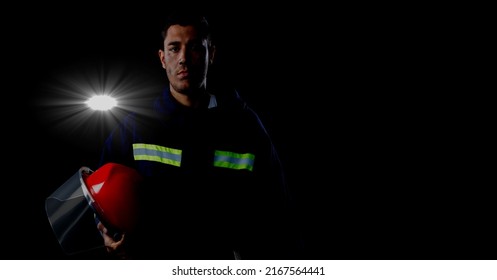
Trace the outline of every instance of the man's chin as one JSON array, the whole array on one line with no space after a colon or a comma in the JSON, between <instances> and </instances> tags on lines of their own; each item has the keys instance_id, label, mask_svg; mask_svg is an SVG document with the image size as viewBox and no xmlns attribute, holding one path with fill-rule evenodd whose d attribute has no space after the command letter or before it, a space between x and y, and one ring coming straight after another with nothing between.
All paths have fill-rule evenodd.
<instances>
[{"instance_id":1,"label":"man's chin","mask_svg":"<svg viewBox=\"0 0 497 280\"><path fill-rule=\"evenodd\" d=\"M193 94L197 93L198 91L201 87L200 85L195 87L196 86L192 86L192 83L185 81L178 83L175 87L176 91L182 94L190 96Z\"/></svg>"}]
</instances>

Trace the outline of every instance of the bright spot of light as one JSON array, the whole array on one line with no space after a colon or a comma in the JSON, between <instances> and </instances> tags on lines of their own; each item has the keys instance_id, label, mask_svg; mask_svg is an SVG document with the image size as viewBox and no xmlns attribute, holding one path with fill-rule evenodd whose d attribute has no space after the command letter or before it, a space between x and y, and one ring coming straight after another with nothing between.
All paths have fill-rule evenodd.
<instances>
[{"instance_id":1,"label":"bright spot of light","mask_svg":"<svg viewBox=\"0 0 497 280\"><path fill-rule=\"evenodd\" d=\"M106 111L109 110L117 105L117 103L116 99L108 95L95 95L85 102L91 109L96 110Z\"/></svg>"},{"instance_id":2,"label":"bright spot of light","mask_svg":"<svg viewBox=\"0 0 497 280\"><path fill-rule=\"evenodd\" d=\"M151 101L164 89L165 85L163 75L157 75L146 66L139 63L128 63L120 59L116 61L106 61L102 64L98 61L85 60L54 69L40 85L37 89L36 93L29 101L35 108L34 113L41 126L47 134L57 135L57 139L64 139L72 143L79 143L86 149L91 142L100 144L107 135L130 112L147 115L153 112L150 108Z\"/></svg>"}]
</instances>

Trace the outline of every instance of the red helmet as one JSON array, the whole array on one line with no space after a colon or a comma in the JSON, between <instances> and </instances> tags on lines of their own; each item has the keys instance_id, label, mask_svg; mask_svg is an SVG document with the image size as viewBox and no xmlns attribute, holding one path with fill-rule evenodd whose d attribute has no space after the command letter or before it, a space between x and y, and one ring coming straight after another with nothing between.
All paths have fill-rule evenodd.
<instances>
[{"instance_id":1,"label":"red helmet","mask_svg":"<svg viewBox=\"0 0 497 280\"><path fill-rule=\"evenodd\" d=\"M107 163L94 172L82 172L82 182L83 192L88 201L100 219L105 225L113 227L122 232L128 232L133 231L137 221L139 208L138 205L139 187L142 180L141 175L134 169L120 164L112 163Z\"/></svg>"},{"instance_id":2,"label":"red helmet","mask_svg":"<svg viewBox=\"0 0 497 280\"><path fill-rule=\"evenodd\" d=\"M94 172L87 167L82 167L69 179L51 195L47 198L45 203L47 215L52 228L65 253L72 254L97 248L102 247L103 243L95 224L95 215L108 229L123 232L130 232L134 230L139 216L139 195L142 177L135 169L116 163L107 163Z\"/></svg>"}]
</instances>

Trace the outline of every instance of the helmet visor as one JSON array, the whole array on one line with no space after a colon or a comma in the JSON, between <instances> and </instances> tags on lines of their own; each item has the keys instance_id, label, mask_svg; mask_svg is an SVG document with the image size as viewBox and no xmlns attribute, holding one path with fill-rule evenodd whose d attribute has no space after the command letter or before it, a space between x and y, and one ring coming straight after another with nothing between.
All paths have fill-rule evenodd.
<instances>
[{"instance_id":1,"label":"helmet visor","mask_svg":"<svg viewBox=\"0 0 497 280\"><path fill-rule=\"evenodd\" d=\"M103 240L95 224L94 213L83 190L84 184L82 176L92 172L88 167L81 167L76 173L46 199L45 206L48 219L55 235L65 254L70 255L86 252L103 247Z\"/></svg>"}]
</instances>

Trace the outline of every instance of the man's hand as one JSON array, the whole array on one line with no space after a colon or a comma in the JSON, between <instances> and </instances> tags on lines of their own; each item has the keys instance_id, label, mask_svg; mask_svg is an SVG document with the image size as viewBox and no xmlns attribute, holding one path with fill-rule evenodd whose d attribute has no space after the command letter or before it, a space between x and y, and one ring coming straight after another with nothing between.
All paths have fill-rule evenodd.
<instances>
[{"instance_id":1,"label":"man's hand","mask_svg":"<svg viewBox=\"0 0 497 280\"><path fill-rule=\"evenodd\" d=\"M102 235L104 242L104 246L106 247L106 251L111 254L121 259L127 259L128 257L124 249L125 235L126 234L122 234L119 240L114 240L112 236L110 236L107 228L99 221L97 225L97 229L99 230Z\"/></svg>"}]
</instances>

